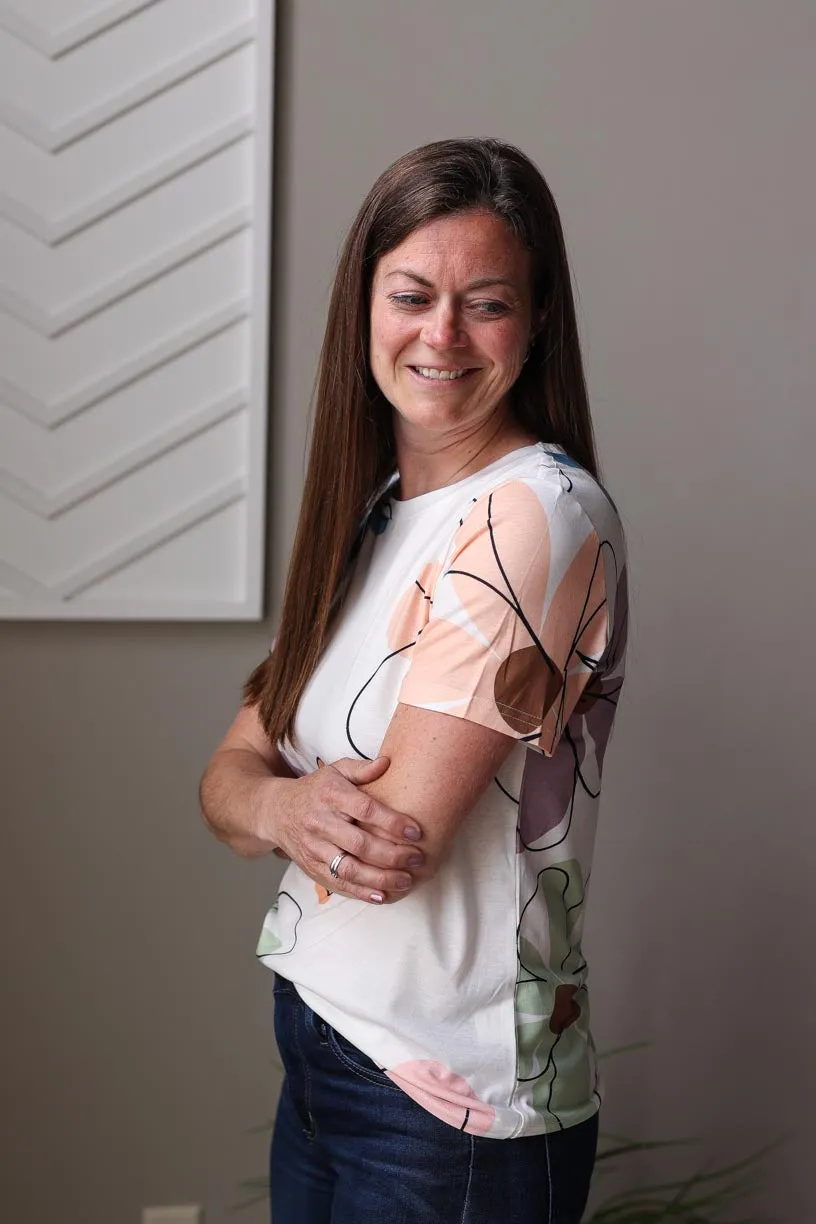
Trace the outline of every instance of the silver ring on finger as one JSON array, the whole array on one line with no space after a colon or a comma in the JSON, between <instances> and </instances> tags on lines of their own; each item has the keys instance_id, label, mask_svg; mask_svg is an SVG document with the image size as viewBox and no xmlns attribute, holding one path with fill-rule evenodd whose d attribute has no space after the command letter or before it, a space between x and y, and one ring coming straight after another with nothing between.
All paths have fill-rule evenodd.
<instances>
[{"instance_id":1,"label":"silver ring on finger","mask_svg":"<svg viewBox=\"0 0 816 1224\"><path fill-rule=\"evenodd\" d=\"M345 857L347 857L347 852L339 852L331 861L329 868L330 875L335 879L339 878L339 868L340 864Z\"/></svg>"}]
</instances>

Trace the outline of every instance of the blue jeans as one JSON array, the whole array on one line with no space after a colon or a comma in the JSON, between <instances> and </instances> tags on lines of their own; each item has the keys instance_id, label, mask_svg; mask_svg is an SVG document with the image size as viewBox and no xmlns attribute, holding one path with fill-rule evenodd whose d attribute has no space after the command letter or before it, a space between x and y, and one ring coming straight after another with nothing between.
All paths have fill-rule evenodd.
<instances>
[{"instance_id":1,"label":"blue jeans","mask_svg":"<svg viewBox=\"0 0 816 1224\"><path fill-rule=\"evenodd\" d=\"M393 1084L375 1064L305 1005L290 982L275 976L275 1034L286 1073L272 1139L270 1165L272 1224L579 1224L586 1203L597 1143L598 1117L554 1134L502 1140L468 1135L434 1117Z\"/></svg>"}]
</instances>

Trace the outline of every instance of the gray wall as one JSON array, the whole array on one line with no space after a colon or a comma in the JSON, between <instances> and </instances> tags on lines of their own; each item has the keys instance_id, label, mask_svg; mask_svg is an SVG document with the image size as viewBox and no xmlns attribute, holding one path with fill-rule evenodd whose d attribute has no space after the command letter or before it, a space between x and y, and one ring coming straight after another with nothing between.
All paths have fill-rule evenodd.
<instances>
[{"instance_id":1,"label":"gray wall","mask_svg":"<svg viewBox=\"0 0 816 1224\"><path fill-rule=\"evenodd\" d=\"M640 0L548 2L281 0L278 114L270 605L273 610L297 507L309 397L337 244L371 180L399 152L443 135L499 134L523 146L544 169L563 211L582 309L593 405L607 478L628 524L634 579L635 629L628 690L609 764L590 920L596 1026L601 1047L648 1038L651 1048L609 1062L606 1126L652 1136L695 1134L703 1141L687 1158L731 1158L773 1137L786 1136L753 1203L792 1224L813 1218L814 1064L810 1023L816 1005L813 802L814 453L812 76L816 7L811 0ZM240 1178L263 1170L264 1139L244 1133L274 1108L269 976L252 961L255 935L276 883L276 864L244 864L211 841L196 821L196 778L237 703L240 680L265 648L275 617L262 626L4 625L0 630L3 808L2 861L4 1175L0 1214L16 1224L125 1224L144 1203L204 1202L210 1222L225 1221Z\"/></svg>"}]
</instances>

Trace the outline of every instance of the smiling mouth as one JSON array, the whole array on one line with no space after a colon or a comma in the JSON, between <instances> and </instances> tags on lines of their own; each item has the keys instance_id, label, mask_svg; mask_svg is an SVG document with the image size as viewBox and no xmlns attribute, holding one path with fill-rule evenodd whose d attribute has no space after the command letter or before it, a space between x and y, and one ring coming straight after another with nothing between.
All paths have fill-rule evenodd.
<instances>
[{"instance_id":1,"label":"smiling mouth","mask_svg":"<svg viewBox=\"0 0 816 1224\"><path fill-rule=\"evenodd\" d=\"M440 382L457 381L474 372L473 368L449 369L440 369L432 367L428 367L410 366L409 368L416 374L427 381L435 381Z\"/></svg>"}]
</instances>

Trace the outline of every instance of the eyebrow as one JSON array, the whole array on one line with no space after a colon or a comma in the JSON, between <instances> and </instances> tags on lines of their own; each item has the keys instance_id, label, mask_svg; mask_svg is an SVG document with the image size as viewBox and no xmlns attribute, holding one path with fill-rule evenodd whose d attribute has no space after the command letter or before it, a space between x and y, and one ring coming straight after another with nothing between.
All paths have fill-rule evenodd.
<instances>
[{"instance_id":1,"label":"eyebrow","mask_svg":"<svg viewBox=\"0 0 816 1224\"><path fill-rule=\"evenodd\" d=\"M518 288L513 282L501 277L496 278L483 278L470 282L467 286L467 290L475 290L498 286L504 286L516 292ZM434 288L433 283L420 275L407 269L397 269L387 274L385 279L398 275L404 276L427 288Z\"/></svg>"}]
</instances>

